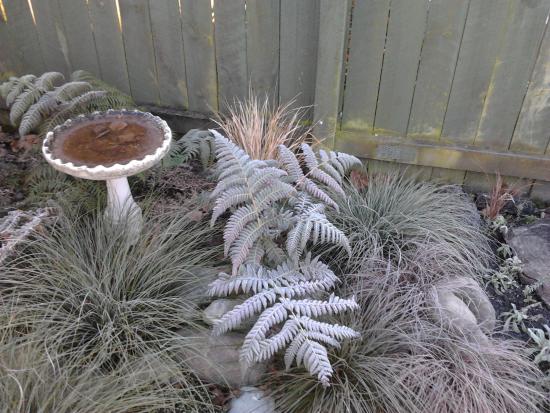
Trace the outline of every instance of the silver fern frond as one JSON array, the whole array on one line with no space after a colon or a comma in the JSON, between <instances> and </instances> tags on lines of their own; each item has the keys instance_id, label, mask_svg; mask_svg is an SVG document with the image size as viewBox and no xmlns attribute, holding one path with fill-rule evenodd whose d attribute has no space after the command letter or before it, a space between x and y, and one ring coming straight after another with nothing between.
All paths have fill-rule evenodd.
<instances>
[{"instance_id":1,"label":"silver fern frond","mask_svg":"<svg viewBox=\"0 0 550 413\"><path fill-rule=\"evenodd\" d=\"M19 129L20 136L38 130L42 135L49 130L76 115L114 108L131 108L136 106L131 98L112 87L92 77L94 82L81 79L62 84L64 77L60 72L45 72L41 76L27 75L18 78L14 76L0 86L0 94L6 99L6 103L10 110L10 122ZM96 84L102 86L94 90Z\"/></svg>"},{"instance_id":2,"label":"silver fern frond","mask_svg":"<svg viewBox=\"0 0 550 413\"><path fill-rule=\"evenodd\" d=\"M38 101L41 96L46 92L41 89L31 87L20 94L15 100L13 104L10 109L10 121L13 126L17 126L25 113L32 105Z\"/></svg>"},{"instance_id":3,"label":"silver fern frond","mask_svg":"<svg viewBox=\"0 0 550 413\"><path fill-rule=\"evenodd\" d=\"M56 100L60 103L68 102L77 97L83 94L92 90L92 87L89 83L80 81L67 83L55 89L55 96Z\"/></svg>"},{"instance_id":4,"label":"silver fern frond","mask_svg":"<svg viewBox=\"0 0 550 413\"><path fill-rule=\"evenodd\" d=\"M330 381L333 371L332 367L328 358L327 350L324 346L308 337L308 334L303 334L304 338L300 347L297 352L295 359L298 366L299 366L303 363L306 369L313 375L317 375L318 379L324 387L330 387Z\"/></svg>"},{"instance_id":5,"label":"silver fern frond","mask_svg":"<svg viewBox=\"0 0 550 413\"><path fill-rule=\"evenodd\" d=\"M9 82L12 85L6 95L6 106L11 107L15 101L15 100L25 89L33 86L33 83L37 76L31 75L25 75L21 77Z\"/></svg>"},{"instance_id":6,"label":"silver fern frond","mask_svg":"<svg viewBox=\"0 0 550 413\"><path fill-rule=\"evenodd\" d=\"M333 225L326 217L324 213L324 205L311 203L304 199L302 202L298 203L295 207L298 218L298 223L289 233L287 239L287 253L300 257L306 247L307 243L311 240L313 244L322 243L330 243L339 245L351 254L349 242L344 233Z\"/></svg>"},{"instance_id":7,"label":"silver fern frond","mask_svg":"<svg viewBox=\"0 0 550 413\"><path fill-rule=\"evenodd\" d=\"M27 112L23 116L20 124L19 131L20 135L25 135L39 127L43 120L52 114L57 109L59 105L55 98L55 91L49 91L40 97L38 101L29 108Z\"/></svg>"},{"instance_id":8,"label":"silver fern frond","mask_svg":"<svg viewBox=\"0 0 550 413\"><path fill-rule=\"evenodd\" d=\"M281 304L289 311L296 315L304 315L310 317L316 317L336 314L341 312L357 310L358 309L358 305L354 298L348 299L343 299L333 294L325 301L308 299L296 300L281 298L280 299Z\"/></svg>"},{"instance_id":9,"label":"silver fern frond","mask_svg":"<svg viewBox=\"0 0 550 413\"><path fill-rule=\"evenodd\" d=\"M63 82L65 78L63 74L58 72L45 72L34 81L35 86L42 89L47 90L52 90L56 84Z\"/></svg>"},{"instance_id":10,"label":"silver fern frond","mask_svg":"<svg viewBox=\"0 0 550 413\"><path fill-rule=\"evenodd\" d=\"M326 301L315 299L331 291L339 280L331 269L317 257L312 258L307 246L323 243L338 244L349 252L350 248L346 236L328 220L325 214L325 206L338 207L328 192L343 195L341 184L345 173L354 163L353 159L331 152L320 152L318 157L308 145L302 145L303 167L295 154L283 144L278 149L278 160L255 160L239 147L215 131L211 131L216 147L218 183L211 195L215 200L211 220L212 224L227 211L232 212L224 228L224 249L232 264L232 275L222 273L210 286L210 295L221 296L248 294L252 296L221 317L214 327L214 334L224 334L254 317L258 318L246 336L240 352L240 361L245 366L268 358L288 346L285 356L286 364L302 364L325 385L329 385L332 370L325 346L340 347L340 341L357 337L358 333L348 327L317 321L313 317L329 316L359 308L354 299L343 299L331 294ZM273 331L278 324L283 324L278 333Z\"/></svg>"},{"instance_id":11,"label":"silver fern frond","mask_svg":"<svg viewBox=\"0 0 550 413\"><path fill-rule=\"evenodd\" d=\"M18 80L18 78L11 76L8 80L3 82L0 86L0 97L4 98L5 100L7 96L10 91L14 86Z\"/></svg>"},{"instance_id":12,"label":"silver fern frond","mask_svg":"<svg viewBox=\"0 0 550 413\"><path fill-rule=\"evenodd\" d=\"M312 178L315 179L325 185L332 190L343 196L346 196L341 186L342 179L340 175L339 181L323 170L322 167L327 165L332 166L328 163L318 162L317 157L313 150L309 145L305 143L301 145L302 152L304 156L305 162L308 169L307 175Z\"/></svg>"}]
</instances>

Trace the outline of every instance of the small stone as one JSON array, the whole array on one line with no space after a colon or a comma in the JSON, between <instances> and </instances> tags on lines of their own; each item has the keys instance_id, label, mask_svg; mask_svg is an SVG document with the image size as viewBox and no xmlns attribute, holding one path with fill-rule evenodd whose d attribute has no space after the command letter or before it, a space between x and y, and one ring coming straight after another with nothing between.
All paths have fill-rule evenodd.
<instances>
[{"instance_id":1,"label":"small stone","mask_svg":"<svg viewBox=\"0 0 550 413\"><path fill-rule=\"evenodd\" d=\"M275 404L272 398L268 396L261 390L255 387L251 387L247 386L240 389L241 392L239 396L231 401L229 413L275 413Z\"/></svg>"},{"instance_id":2,"label":"small stone","mask_svg":"<svg viewBox=\"0 0 550 413\"><path fill-rule=\"evenodd\" d=\"M236 305L242 304L243 300L233 299L217 299L210 304L203 312L203 321L208 325L213 325L226 313L233 309Z\"/></svg>"},{"instance_id":3,"label":"small stone","mask_svg":"<svg viewBox=\"0 0 550 413\"><path fill-rule=\"evenodd\" d=\"M256 363L243 371L239 359L240 349L244 341L244 334L236 333L228 333L220 336L212 337L210 331L187 328L182 328L177 333L187 338L192 345L191 347L184 347L183 354L187 364L197 375L203 381L233 388L237 388L242 386L258 384L267 367L265 363ZM192 352L189 348L197 349Z\"/></svg>"},{"instance_id":4,"label":"small stone","mask_svg":"<svg viewBox=\"0 0 550 413\"><path fill-rule=\"evenodd\" d=\"M441 288L437 288L433 298L434 299L433 308L433 313L436 319L444 326L451 326L456 328L464 334L473 343L477 343L481 345L487 344L488 338L482 330L474 314L463 301L452 292L448 290L448 286L442 286Z\"/></svg>"},{"instance_id":5,"label":"small stone","mask_svg":"<svg viewBox=\"0 0 550 413\"><path fill-rule=\"evenodd\" d=\"M236 306L242 304L244 300L240 299L216 299L203 311L203 321L208 325L213 325L226 313L232 310ZM231 331L242 332L249 332L259 317L255 316L248 319L239 325L235 326Z\"/></svg>"},{"instance_id":6,"label":"small stone","mask_svg":"<svg viewBox=\"0 0 550 413\"><path fill-rule=\"evenodd\" d=\"M115 131L120 131L127 127L128 125L126 122L122 121L114 121L110 123L109 128L110 130Z\"/></svg>"},{"instance_id":7,"label":"small stone","mask_svg":"<svg viewBox=\"0 0 550 413\"><path fill-rule=\"evenodd\" d=\"M496 315L495 310L492 304L484 290L479 285L475 280L467 277L457 277L452 283L453 293L465 303L468 308L475 316L477 324L485 331L489 333L494 330L496 323Z\"/></svg>"}]
</instances>

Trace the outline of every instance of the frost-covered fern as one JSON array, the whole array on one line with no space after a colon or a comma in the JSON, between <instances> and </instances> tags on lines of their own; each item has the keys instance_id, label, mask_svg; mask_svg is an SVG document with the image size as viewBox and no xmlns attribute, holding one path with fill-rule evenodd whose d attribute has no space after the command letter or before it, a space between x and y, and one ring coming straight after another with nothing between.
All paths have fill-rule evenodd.
<instances>
[{"instance_id":1,"label":"frost-covered fern","mask_svg":"<svg viewBox=\"0 0 550 413\"><path fill-rule=\"evenodd\" d=\"M360 160L346 154L320 151L317 155L307 143L301 146L302 161L285 146L280 146L278 160L254 160L243 150L215 131L211 131L216 147L218 183L211 195L215 200L212 217L212 224L229 209L231 213L224 230L225 253L232 260L232 274L223 273L209 287L212 296L251 295L245 301L223 316L214 327L214 334L222 334L235 328L250 318L259 317L245 339L241 352L241 361L245 366L271 357L286 347L285 362L288 368L293 362L302 365L325 386L329 386L332 369L325 346L339 346L341 340L357 337L358 333L347 327L314 319L358 308L355 300L328 295L339 280L331 269L317 258L311 258L310 247L317 244L337 244L349 252L349 244L346 236L325 217L325 208L337 208L332 197L334 193L345 195L341 186L345 173Z\"/></svg>"},{"instance_id":2,"label":"frost-covered fern","mask_svg":"<svg viewBox=\"0 0 550 413\"><path fill-rule=\"evenodd\" d=\"M129 107L135 106L130 98L113 88L105 89L98 89L90 82L82 80L85 72L77 71L70 82L64 83L64 76L57 72L47 72L38 77L31 75L26 75L19 78L13 77L0 86L0 95L6 100L6 104L10 109L10 122L19 129L20 136L36 131L44 132L62 123L71 117L84 113L112 108Z\"/></svg>"}]
</instances>

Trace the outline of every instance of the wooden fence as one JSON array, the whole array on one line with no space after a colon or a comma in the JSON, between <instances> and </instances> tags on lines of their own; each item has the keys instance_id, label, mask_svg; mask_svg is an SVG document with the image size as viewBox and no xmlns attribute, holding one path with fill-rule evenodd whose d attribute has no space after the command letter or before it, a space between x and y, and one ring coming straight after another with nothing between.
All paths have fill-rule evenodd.
<instances>
[{"instance_id":1,"label":"wooden fence","mask_svg":"<svg viewBox=\"0 0 550 413\"><path fill-rule=\"evenodd\" d=\"M227 102L246 97L250 86L255 93L267 93L273 102L284 103L295 97L298 105L310 105L317 132L327 146L369 158L369 169L380 170L405 166L427 179L442 179L476 188L491 185L487 174L498 173L523 183L535 196L550 200L550 32L548 28L549 0L0 0L0 71L12 71L18 74L56 70L65 73L84 68L132 95L138 103L206 113L224 109Z\"/></svg>"}]
</instances>

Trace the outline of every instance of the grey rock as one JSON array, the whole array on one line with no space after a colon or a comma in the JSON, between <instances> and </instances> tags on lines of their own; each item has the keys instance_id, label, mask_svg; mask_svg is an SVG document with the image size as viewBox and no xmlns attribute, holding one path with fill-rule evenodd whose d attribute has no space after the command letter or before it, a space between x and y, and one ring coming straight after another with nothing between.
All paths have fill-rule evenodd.
<instances>
[{"instance_id":1,"label":"grey rock","mask_svg":"<svg viewBox=\"0 0 550 413\"><path fill-rule=\"evenodd\" d=\"M242 303L244 300L234 299L217 299L212 302L208 307L204 309L203 314L203 321L208 325L214 325L223 315L231 310L236 306Z\"/></svg>"},{"instance_id":2,"label":"grey rock","mask_svg":"<svg viewBox=\"0 0 550 413\"><path fill-rule=\"evenodd\" d=\"M527 284L542 283L542 285L537 291L542 300L548 305L550 305L550 217L546 217L530 225L514 228L508 232L506 241L514 251L523 264L523 268L522 281Z\"/></svg>"},{"instance_id":3,"label":"grey rock","mask_svg":"<svg viewBox=\"0 0 550 413\"><path fill-rule=\"evenodd\" d=\"M243 303L244 299L217 299L212 302L208 307L204 309L202 318L204 322L208 325L213 325L226 313L232 310L236 306ZM252 317L233 329L233 331L244 332L248 332L252 327L256 321L258 317Z\"/></svg>"},{"instance_id":4,"label":"grey rock","mask_svg":"<svg viewBox=\"0 0 550 413\"><path fill-rule=\"evenodd\" d=\"M221 336L212 337L210 331L185 328L179 330L179 334L187 338L191 344L194 351L184 350L184 356L188 365L203 381L233 388L250 385L258 384L266 369L266 363L257 363L243 371L239 362L239 352L244 340L244 334L236 333L228 333Z\"/></svg>"},{"instance_id":5,"label":"grey rock","mask_svg":"<svg viewBox=\"0 0 550 413\"><path fill-rule=\"evenodd\" d=\"M474 314L477 324L485 331L489 333L494 330L496 323L496 315L495 310L486 293L475 280L465 277L460 277L453 280L453 293L465 303L470 311Z\"/></svg>"},{"instance_id":6,"label":"grey rock","mask_svg":"<svg viewBox=\"0 0 550 413\"><path fill-rule=\"evenodd\" d=\"M240 389L241 393L238 398L234 399L231 401L229 413L275 413L275 404L272 398L264 394L263 390L253 387L244 387Z\"/></svg>"},{"instance_id":7,"label":"grey rock","mask_svg":"<svg viewBox=\"0 0 550 413\"><path fill-rule=\"evenodd\" d=\"M185 296L187 299L202 305L209 304L212 300L208 293L209 285L212 282L217 278L220 272L232 271L230 266L210 267L202 267L198 266L191 269L190 270L192 274L196 277L196 282L194 282L189 286L189 290L185 291Z\"/></svg>"},{"instance_id":8,"label":"grey rock","mask_svg":"<svg viewBox=\"0 0 550 413\"><path fill-rule=\"evenodd\" d=\"M460 331L473 343L477 343L485 346L488 342L488 338L484 331L489 331L488 325L491 321L489 316L489 322L475 316L479 307L473 305L474 301L465 294L465 291L460 289L463 280L449 280L434 287L432 296L433 314L435 319L443 326L450 326ZM493 324L496 320L492 319Z\"/></svg>"}]
</instances>

